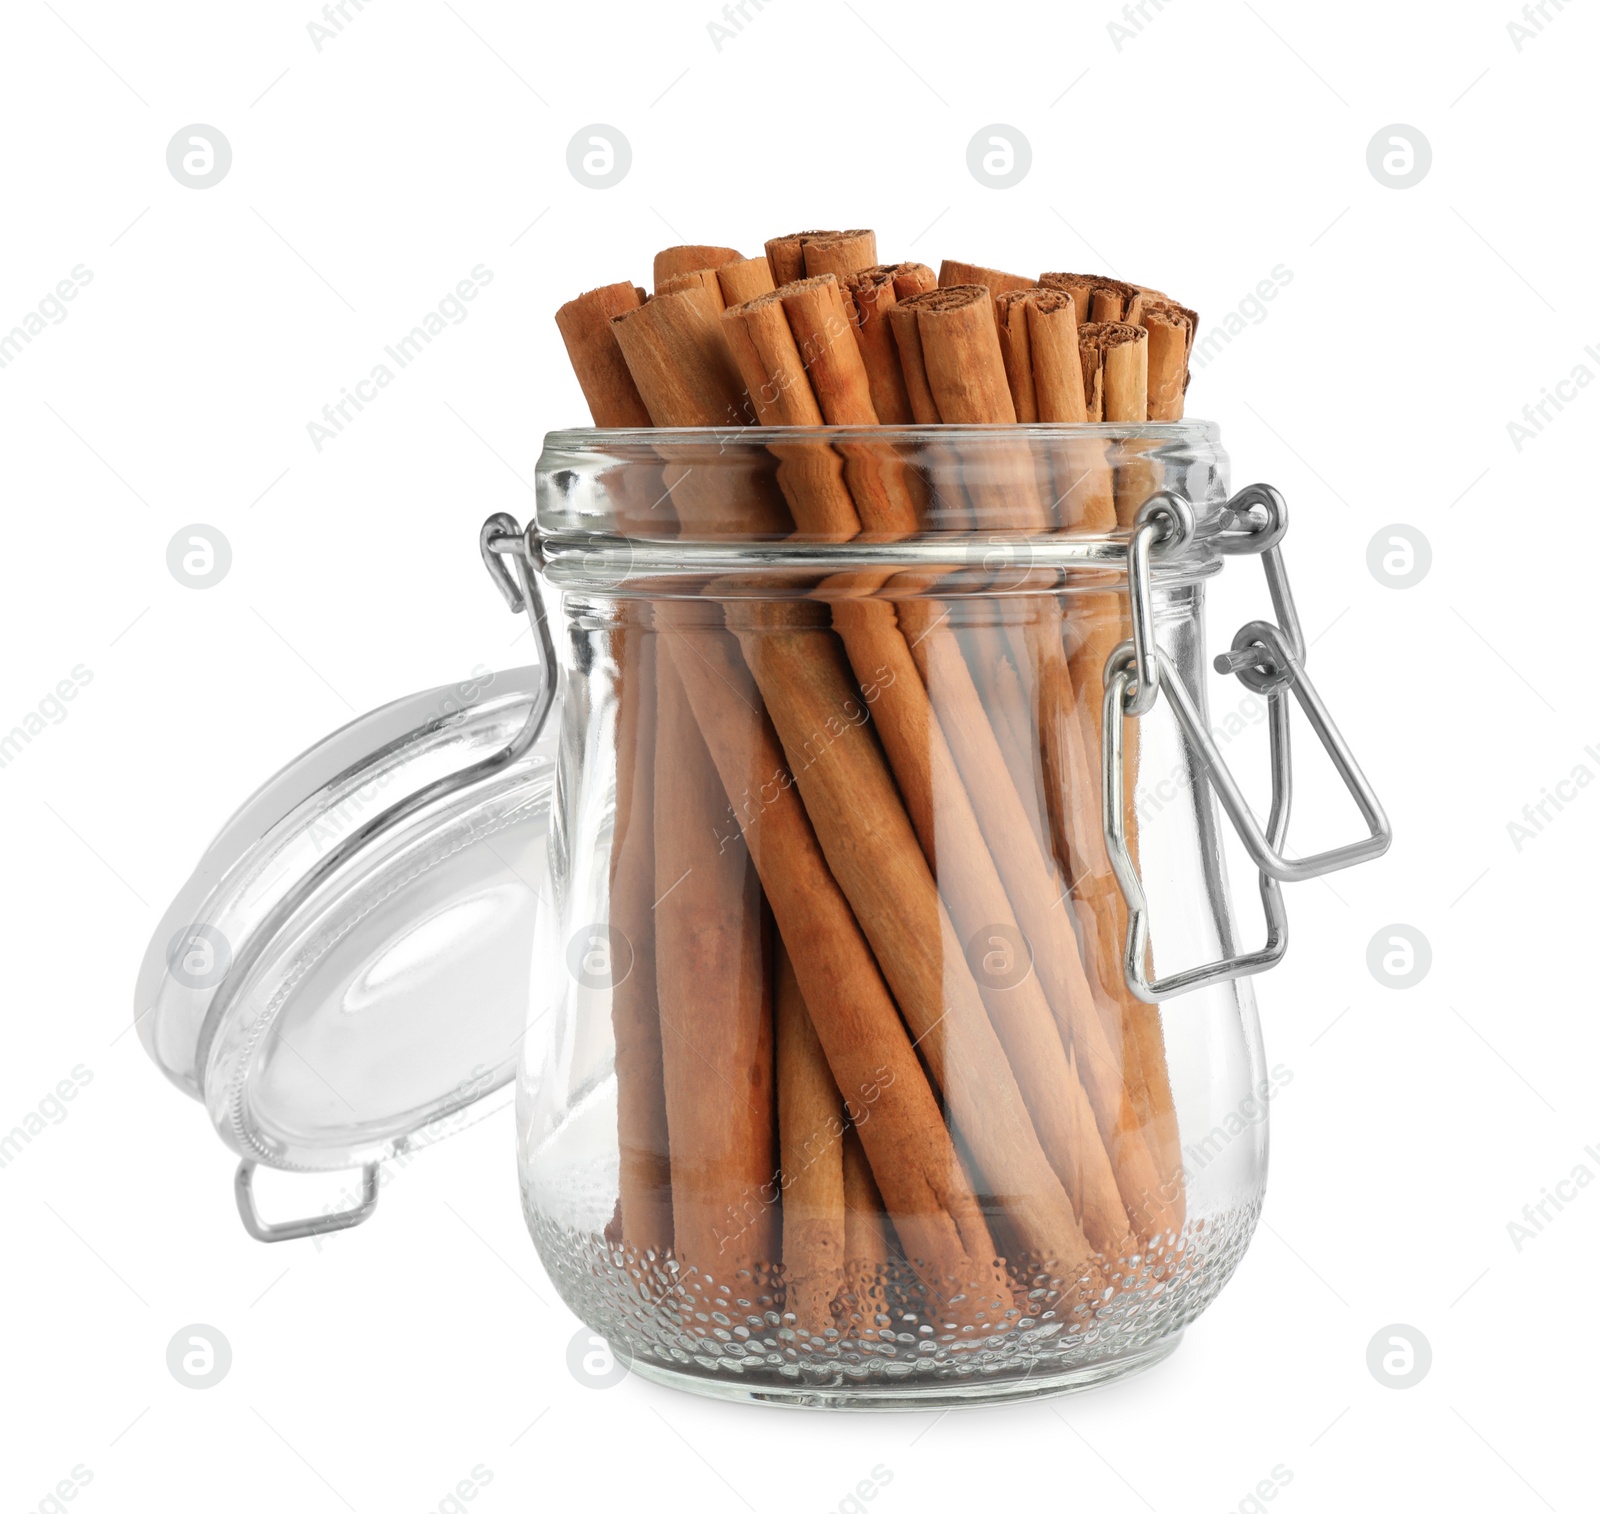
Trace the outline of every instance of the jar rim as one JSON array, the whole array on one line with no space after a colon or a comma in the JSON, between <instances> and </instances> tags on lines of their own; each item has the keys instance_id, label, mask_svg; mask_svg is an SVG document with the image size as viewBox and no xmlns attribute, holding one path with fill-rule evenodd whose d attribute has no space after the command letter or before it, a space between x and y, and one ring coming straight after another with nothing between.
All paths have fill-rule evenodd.
<instances>
[{"instance_id":1,"label":"jar rim","mask_svg":"<svg viewBox=\"0 0 1600 1514\"><path fill-rule=\"evenodd\" d=\"M547 578L562 586L650 594L670 583L675 591L735 574L812 576L856 570L965 568L974 587L993 583L997 559L1026 583L1035 569L1098 579L1125 566L1132 518L1140 502L1165 489L1190 501L1196 517L1191 542L1156 565L1163 575L1206 576L1216 551L1208 539L1225 526L1227 458L1216 422L1194 419L1173 422L791 427L580 428L549 432L536 472L536 528ZM819 506L806 526L788 524L796 490ZM1070 499L1078 518L1047 526L1037 515L1053 516ZM854 523L858 486L879 513ZM686 488L691 516L659 508ZM811 456L834 455L834 468L807 469ZM942 573L941 590L959 582Z\"/></svg>"},{"instance_id":2,"label":"jar rim","mask_svg":"<svg viewBox=\"0 0 1600 1514\"><path fill-rule=\"evenodd\" d=\"M651 446L690 445L715 439L720 443L732 438L760 447L807 441L827 442L916 441L952 443L1003 440L1051 440L1074 439L1109 441L1124 439L1213 443L1220 440L1220 423L1199 418L1168 422L928 424L860 426L760 426L736 425L699 427L561 428L548 432L543 440L545 451L579 452L604 444L612 446Z\"/></svg>"}]
</instances>

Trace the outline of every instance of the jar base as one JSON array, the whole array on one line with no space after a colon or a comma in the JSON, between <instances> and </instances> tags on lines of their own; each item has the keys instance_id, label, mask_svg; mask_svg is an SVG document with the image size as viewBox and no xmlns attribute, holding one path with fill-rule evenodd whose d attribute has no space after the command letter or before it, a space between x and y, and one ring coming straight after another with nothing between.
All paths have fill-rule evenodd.
<instances>
[{"instance_id":1,"label":"jar base","mask_svg":"<svg viewBox=\"0 0 1600 1514\"><path fill-rule=\"evenodd\" d=\"M681 1372L638 1359L629 1363L632 1373L655 1384L727 1402L763 1404L789 1408L881 1412L923 1412L1041 1400L1084 1392L1141 1373L1169 1357L1184 1337L1181 1330L1141 1350L1058 1373L968 1381L898 1382L883 1379L855 1380L835 1386L797 1384L792 1387L742 1383L731 1377L710 1377Z\"/></svg>"}]
</instances>

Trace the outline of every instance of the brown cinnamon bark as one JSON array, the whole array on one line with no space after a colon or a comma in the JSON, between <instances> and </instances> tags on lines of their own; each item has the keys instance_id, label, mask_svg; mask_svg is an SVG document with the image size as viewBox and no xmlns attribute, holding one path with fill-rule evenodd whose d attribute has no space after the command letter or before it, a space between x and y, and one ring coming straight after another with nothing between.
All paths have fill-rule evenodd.
<instances>
[{"instance_id":1,"label":"brown cinnamon bark","mask_svg":"<svg viewBox=\"0 0 1600 1514\"><path fill-rule=\"evenodd\" d=\"M939 424L941 419L929 382L916 311L908 302L901 302L890 308L888 314L890 329L895 339L905 386L914 421L918 424Z\"/></svg>"},{"instance_id":2,"label":"brown cinnamon bark","mask_svg":"<svg viewBox=\"0 0 1600 1514\"><path fill-rule=\"evenodd\" d=\"M781 287L778 292L822 413L830 425L871 426L879 422L872 404L868 379L838 279L831 275L813 276Z\"/></svg>"},{"instance_id":3,"label":"brown cinnamon bark","mask_svg":"<svg viewBox=\"0 0 1600 1514\"><path fill-rule=\"evenodd\" d=\"M997 310L1000 296L1007 293L1038 287L1035 280L994 269L955 260L947 259L941 263L937 287L944 288L971 285L987 287Z\"/></svg>"},{"instance_id":4,"label":"brown cinnamon bark","mask_svg":"<svg viewBox=\"0 0 1600 1514\"><path fill-rule=\"evenodd\" d=\"M760 1277L778 1255L778 1202L770 1184L777 1162L770 949L756 874L743 840L720 833L727 802L670 659L658 666L658 729L655 820L656 960L671 1167L675 1251L681 1266L728 1285L743 1270Z\"/></svg>"},{"instance_id":5,"label":"brown cinnamon bark","mask_svg":"<svg viewBox=\"0 0 1600 1514\"><path fill-rule=\"evenodd\" d=\"M733 248L689 244L664 249L655 255L652 275L656 292L661 293L664 281L681 274L707 269L714 269L741 259L742 255Z\"/></svg>"},{"instance_id":6,"label":"brown cinnamon bark","mask_svg":"<svg viewBox=\"0 0 1600 1514\"><path fill-rule=\"evenodd\" d=\"M603 947L613 974L624 974L610 987L618 1102L620 1238L625 1245L661 1256L673 1246L671 1178L660 1015L656 990L655 931L654 765L656 710L656 673L653 634L634 624L613 633L618 665L617 800L611 868L610 939L594 944Z\"/></svg>"},{"instance_id":7,"label":"brown cinnamon bark","mask_svg":"<svg viewBox=\"0 0 1600 1514\"><path fill-rule=\"evenodd\" d=\"M655 712L654 656L649 632L632 624L614 632L618 687L617 810L611 865L611 923L625 940L633 961L620 981L612 984L612 1012L617 1088L619 1161L618 1237L624 1245L661 1256L672 1246L671 1190L659 1013L655 987L654 924L653 767ZM593 290L560 307L556 320L596 426L635 428L651 420L617 346L610 318L643 303L633 285L624 283ZM615 964L613 941L598 943Z\"/></svg>"},{"instance_id":8,"label":"brown cinnamon bark","mask_svg":"<svg viewBox=\"0 0 1600 1514\"><path fill-rule=\"evenodd\" d=\"M816 277L830 274L841 279L877 263L876 234L870 230L852 230L809 237L802 242L802 253L806 277Z\"/></svg>"},{"instance_id":9,"label":"brown cinnamon bark","mask_svg":"<svg viewBox=\"0 0 1600 1514\"><path fill-rule=\"evenodd\" d=\"M938 419L947 424L1013 423L1017 419L1008 384L989 293L983 285L947 286L904 302L899 308L915 314L928 386L938 410Z\"/></svg>"},{"instance_id":10,"label":"brown cinnamon bark","mask_svg":"<svg viewBox=\"0 0 1600 1514\"><path fill-rule=\"evenodd\" d=\"M1084 422L1087 418L1082 381L1082 362L1078 350L1076 308L1072 296L1061 290L1025 289L1008 292L997 299L997 320L1006 374L1019 422Z\"/></svg>"},{"instance_id":11,"label":"brown cinnamon bark","mask_svg":"<svg viewBox=\"0 0 1600 1514\"><path fill-rule=\"evenodd\" d=\"M1162 1180L1145 1147L1142 1112L1131 1102L1123 1081L1123 1051L1119 1027L1114 1040L1101 1017L1063 902L1069 891L1024 797L1034 791L993 780L1003 766L996 738L957 648L930 625L938 605L927 600L904 600L899 613L921 677L970 794L982 829L1001 875L1058 1024L1063 1027L1090 1100L1104 1148L1109 1153L1127 1214L1144 1229ZM1046 783L1083 799L1086 813L1099 790L1090 791L1084 767L1047 765ZM1056 722L1071 716L1071 694L1052 682L1041 701L1048 739L1054 739ZM1048 610L1037 618L1048 626Z\"/></svg>"},{"instance_id":12,"label":"brown cinnamon bark","mask_svg":"<svg viewBox=\"0 0 1600 1514\"><path fill-rule=\"evenodd\" d=\"M885 600L847 597L834 602L834 620L864 697L870 690L875 725L924 854L968 955L984 1001L1021 1088L1044 1151L1069 1194L1090 1244L1104 1256L1125 1255L1129 1228L1112 1168L1095 1126L1084 1089L1068 1065L1066 1044L1032 963L1031 937L1019 924L968 794L968 785L1004 786L998 764L963 782L891 603ZM996 965L996 955L1010 953L1009 965Z\"/></svg>"},{"instance_id":13,"label":"brown cinnamon bark","mask_svg":"<svg viewBox=\"0 0 1600 1514\"><path fill-rule=\"evenodd\" d=\"M723 331L704 291L694 289L660 297L612 322L614 331L654 426L693 427L749 423L756 418ZM672 465L663 469L663 483L684 534L702 538L720 536L779 536L791 529L791 518L768 478L738 475L712 466L722 456L715 442L709 442L704 454L677 447Z\"/></svg>"},{"instance_id":14,"label":"brown cinnamon bark","mask_svg":"<svg viewBox=\"0 0 1600 1514\"><path fill-rule=\"evenodd\" d=\"M1143 1238L1182 1229L1186 1206L1181 1147L1158 1009L1138 1001L1127 988L1121 958L1127 923L1125 902L1106 853L1100 813L1103 671L1112 650L1129 635L1125 591L1075 593L1067 620L1071 682L1070 716L1064 694L1053 703L1046 733L1047 791L1054 802L1051 818L1062 868L1073 881L1073 907L1079 918L1085 963L1109 1036L1119 1045L1124 1084L1149 1148L1155 1174L1134 1217ZM1063 529L1106 534L1118 528L1116 473L1099 439L1071 439L1057 462ZM1125 731L1124 789L1130 814L1129 843L1137 851L1137 830L1131 819L1138 754L1138 730Z\"/></svg>"},{"instance_id":15,"label":"brown cinnamon bark","mask_svg":"<svg viewBox=\"0 0 1600 1514\"><path fill-rule=\"evenodd\" d=\"M718 314L703 289L694 288L656 296L647 303L612 319L612 331L652 422L657 425L710 426L746 423L744 387L718 323Z\"/></svg>"},{"instance_id":16,"label":"brown cinnamon bark","mask_svg":"<svg viewBox=\"0 0 1600 1514\"><path fill-rule=\"evenodd\" d=\"M848 307L853 313L855 335L868 376L871 400L879 422L888 425L910 424L915 418L888 316L898 299L936 287L932 271L923 265L906 263L895 265L878 265L847 276L842 282Z\"/></svg>"},{"instance_id":17,"label":"brown cinnamon bark","mask_svg":"<svg viewBox=\"0 0 1600 1514\"><path fill-rule=\"evenodd\" d=\"M768 240L764 247L775 285L779 287L799 280L807 276L805 249L806 243L816 240L835 242L841 239L871 234L862 232L845 232L837 230L809 230L785 235Z\"/></svg>"},{"instance_id":18,"label":"brown cinnamon bark","mask_svg":"<svg viewBox=\"0 0 1600 1514\"><path fill-rule=\"evenodd\" d=\"M809 606L740 603L729 606L730 620L770 712L825 857L862 927L950 1110L952 1124L970 1146L999 1208L1031 1256L1076 1271L1088 1265L1090 1250L1069 1198L1044 1153L1019 1089L882 754L863 724L867 714L830 632L804 623Z\"/></svg>"},{"instance_id":19,"label":"brown cinnamon bark","mask_svg":"<svg viewBox=\"0 0 1600 1514\"><path fill-rule=\"evenodd\" d=\"M723 294L718 269L700 269L680 273L658 282L655 293L659 295L676 293L697 288L705 292L713 309L720 314L726 303Z\"/></svg>"},{"instance_id":20,"label":"brown cinnamon bark","mask_svg":"<svg viewBox=\"0 0 1600 1514\"><path fill-rule=\"evenodd\" d=\"M1061 289L1073 295L1079 314L1080 323L1127 322L1137 324L1144 300L1156 296L1154 291L1106 276L1065 273L1042 273L1038 282L1044 287Z\"/></svg>"},{"instance_id":21,"label":"brown cinnamon bark","mask_svg":"<svg viewBox=\"0 0 1600 1514\"><path fill-rule=\"evenodd\" d=\"M1140 317L1148 336L1149 405L1148 420L1170 422L1182 419L1188 378L1188 363L1198 316L1170 302L1146 300Z\"/></svg>"},{"instance_id":22,"label":"brown cinnamon bark","mask_svg":"<svg viewBox=\"0 0 1600 1514\"><path fill-rule=\"evenodd\" d=\"M995 299L995 317L1006 376L1017 420L1021 424L1036 424L1040 419L1034 379L1026 300L1030 298L1045 297L1070 307L1070 297L1058 291L1012 290Z\"/></svg>"},{"instance_id":23,"label":"brown cinnamon bark","mask_svg":"<svg viewBox=\"0 0 1600 1514\"><path fill-rule=\"evenodd\" d=\"M910 424L913 414L888 319L888 312L895 303L893 277L869 269L845 280L845 290L854 312L855 336L867 374L871 401L881 424Z\"/></svg>"},{"instance_id":24,"label":"brown cinnamon bark","mask_svg":"<svg viewBox=\"0 0 1600 1514\"><path fill-rule=\"evenodd\" d=\"M762 424L868 426L877 424L868 377L859 349L849 334L849 320L838 282L831 275L800 281L726 312L722 320ZM804 532L828 539L845 540L864 526L876 535L906 534L917 528L921 506L915 476L892 450L871 442L840 440L832 450L810 442L792 449L771 448L782 460L778 476Z\"/></svg>"},{"instance_id":25,"label":"brown cinnamon bark","mask_svg":"<svg viewBox=\"0 0 1600 1514\"><path fill-rule=\"evenodd\" d=\"M659 805L652 902L662 897L655 924L658 948L674 938L664 962L658 950L657 981L664 1038L664 1086L671 1089L669 1137L685 1158L685 1172L672 1174L686 1209L673 1241L681 1262L721 1279L776 1257L776 1214L760 1195L775 1166L771 1065L770 981L759 955L760 929L748 916L753 874L744 863L737 926L723 922L724 949L737 954L705 1001L699 1000L695 936L718 933L672 913L707 889L714 907L732 908L731 858L743 847L722 846L714 825L723 813L719 781L668 659L659 653L655 769L669 778L672 803ZM743 389L704 290L658 296L614 323L617 339L656 426L704 425L743 414ZM774 534L788 529L787 510L757 487L741 487L710 469L697 471L692 457L665 470L673 507L684 535ZM725 1054L749 1073L765 1059L768 1069L764 1092L758 1075L742 1114L717 1131L704 1129L705 1068L698 1051L731 1025L745 1037L709 1054L713 1065ZM687 820L694 797L714 808L696 828ZM748 1038L757 1020L765 1024L766 1048ZM673 877L656 887L663 872L676 868ZM714 856L690 862L709 846Z\"/></svg>"},{"instance_id":26,"label":"brown cinnamon bark","mask_svg":"<svg viewBox=\"0 0 1600 1514\"><path fill-rule=\"evenodd\" d=\"M938 280L932 269L924 264L912 261L907 261L889 265L876 265L876 270L893 276L894 289L897 301L908 299L916 294L930 292L938 287Z\"/></svg>"},{"instance_id":27,"label":"brown cinnamon bark","mask_svg":"<svg viewBox=\"0 0 1600 1514\"><path fill-rule=\"evenodd\" d=\"M1115 1062L1134 1079L1132 1120L1119 1099L1114 1111L1106 1088L1096 1113L1105 1117L1101 1130L1118 1163L1118 1181L1141 1235L1151 1235L1182 1213L1181 1162L1159 1028L1159 1017L1122 1005L1131 997L1124 988L1109 1013L1118 1036L1129 1043ZM944 418L980 423L1002 420L1014 409L995 337L992 350L984 338L984 323L973 316L987 301L955 287L912 301L930 386ZM1034 639L1035 666L1025 656L1039 713L1088 676L1095 654L1092 676L1096 681L1110 646L1104 644L1121 622L1113 615L1108 628L1103 617L1094 617L1088 653L1068 664L1060 640ZM984 675L977 681L986 698L991 722L1002 732L1032 723L1006 681L1013 666L1003 640L993 633L968 636L968 655L983 659ZM1000 526L1042 527L1040 504L1018 472L1010 488L993 489L994 463L984 470L991 480L982 497L969 485L978 519ZM1047 793L1059 786L1098 804L1098 760L1080 750L1073 769L1053 768ZM1018 765L1017 737L1001 745L1019 794L1033 792L1031 768ZM1145 1124L1155 1163L1155 1178L1126 1134L1129 1124ZM1105 959L1102 945L1095 962L1102 981L1110 979L1112 961L1120 984L1120 955ZM1079 508L1101 503L1110 481L1090 486ZM1125 918L1110 907L1115 902L1097 888L1098 917ZM1143 332L1134 327L1135 336L1123 340L1142 354ZM1092 838L1080 834L1078 847L1088 849ZM1127 387L1118 371L1118 400ZM1087 1053L1080 1065L1088 1076Z\"/></svg>"},{"instance_id":28,"label":"brown cinnamon bark","mask_svg":"<svg viewBox=\"0 0 1600 1514\"><path fill-rule=\"evenodd\" d=\"M782 290L732 308L723 317L724 328L761 424L769 426L819 426L825 421L785 306ZM833 449L804 441L792 447L776 445L770 449L779 460L778 481L795 514L797 526L806 536L822 540L845 541L859 532L860 524L841 457Z\"/></svg>"},{"instance_id":29,"label":"brown cinnamon bark","mask_svg":"<svg viewBox=\"0 0 1600 1514\"><path fill-rule=\"evenodd\" d=\"M823 413L814 394L799 347L785 310L781 291L773 291L728 309L722 316L723 330L761 425L821 426L824 422Z\"/></svg>"},{"instance_id":30,"label":"brown cinnamon bark","mask_svg":"<svg viewBox=\"0 0 1600 1514\"><path fill-rule=\"evenodd\" d=\"M1148 291L1140 308L1140 323L1148 325L1150 316L1159 315L1176 324L1180 324L1186 329L1186 353L1191 352L1198 326L1199 318L1198 313L1166 297Z\"/></svg>"},{"instance_id":31,"label":"brown cinnamon bark","mask_svg":"<svg viewBox=\"0 0 1600 1514\"><path fill-rule=\"evenodd\" d=\"M559 307L555 318L595 425L608 428L649 426L650 417L617 343L611 319L638 308L644 301L632 283L618 283L594 289Z\"/></svg>"},{"instance_id":32,"label":"brown cinnamon bark","mask_svg":"<svg viewBox=\"0 0 1600 1514\"><path fill-rule=\"evenodd\" d=\"M795 1329L803 1335L819 1336L833 1325L833 1303L842 1285L846 1240L846 1207L843 1104L785 948L776 944L775 985L779 1129L783 1216L783 1257L786 1310L794 1316Z\"/></svg>"},{"instance_id":33,"label":"brown cinnamon bark","mask_svg":"<svg viewBox=\"0 0 1600 1514\"><path fill-rule=\"evenodd\" d=\"M1046 291L1025 304L1031 364L1039 418L1043 422L1083 423L1088 419L1077 335L1076 303L1062 291ZM1064 304L1045 303L1049 295L1060 295Z\"/></svg>"},{"instance_id":34,"label":"brown cinnamon bark","mask_svg":"<svg viewBox=\"0 0 1600 1514\"><path fill-rule=\"evenodd\" d=\"M949 1299L962 1293L979 1302L955 1311L964 1320L1009 1300L988 1227L956 1155L938 1105L873 954L842 891L830 871L772 725L731 636L704 624L702 609L675 601L659 607L667 648L677 667L759 873L835 1080L858 1130L906 1254L942 1318L950 1315Z\"/></svg>"},{"instance_id":35,"label":"brown cinnamon bark","mask_svg":"<svg viewBox=\"0 0 1600 1514\"><path fill-rule=\"evenodd\" d=\"M725 308L743 303L775 288L768 262L764 256L725 264L716 269Z\"/></svg>"},{"instance_id":36,"label":"brown cinnamon bark","mask_svg":"<svg viewBox=\"0 0 1600 1514\"><path fill-rule=\"evenodd\" d=\"M1084 594L1069 619L1073 708L1070 718L1059 712L1048 729L1051 792L1060 799L1058 823L1084 943L1086 964L1109 1036L1120 1040L1123 1081L1144 1133L1156 1172L1135 1220L1141 1235L1147 1238L1182 1228L1186 1206L1182 1154L1159 1009L1136 999L1127 986L1121 961L1127 926L1126 904L1106 853L1100 811L1103 668L1112 650L1128 635L1123 593ZM1132 807L1135 732L1128 732L1124 789Z\"/></svg>"},{"instance_id":37,"label":"brown cinnamon bark","mask_svg":"<svg viewBox=\"0 0 1600 1514\"><path fill-rule=\"evenodd\" d=\"M1103 420L1107 422L1144 423L1148 412L1148 337L1143 327L1117 322L1093 322L1079 326L1078 332L1086 389L1099 388L1103 398Z\"/></svg>"},{"instance_id":38,"label":"brown cinnamon bark","mask_svg":"<svg viewBox=\"0 0 1600 1514\"><path fill-rule=\"evenodd\" d=\"M1093 1057L1086 1046L1077 1064L1086 1077L1103 1079L1096 1108L1129 1213L1141 1238L1181 1228L1185 1209L1181 1152L1158 1010L1135 999L1126 987L1121 967L1121 939L1126 926L1125 905L1106 856L1099 816L1102 672L1108 655L1127 634L1123 595L1077 594L1068 606L1067 629L1071 642L1065 670L1056 628L1033 631L1033 701L1038 709L1052 835L1085 932L1083 954L1107 1036L1118 1048L1115 1076L1108 1074L1112 1059ZM1121 488L1100 440L1069 437L1049 448L1061 528L1110 532L1128 512L1126 490L1149 494L1130 468ZM1143 420L1148 406L1143 388L1147 338L1141 328L1090 323L1078 330L1084 375L1092 377L1093 406L1109 393L1108 420ZM1126 747L1130 804L1137 750L1135 732ZM1141 1128L1151 1160L1142 1160L1128 1134ZM1112 1111L1112 1081L1126 1086ZM1069 276L1044 276L1047 285Z\"/></svg>"}]
</instances>

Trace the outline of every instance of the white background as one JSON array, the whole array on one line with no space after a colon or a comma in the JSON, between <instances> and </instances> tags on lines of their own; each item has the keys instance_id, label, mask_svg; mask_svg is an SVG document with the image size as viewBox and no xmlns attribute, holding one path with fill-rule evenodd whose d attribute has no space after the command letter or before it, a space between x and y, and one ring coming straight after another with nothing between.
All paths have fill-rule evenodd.
<instances>
[{"instance_id":1,"label":"white background","mask_svg":"<svg viewBox=\"0 0 1600 1514\"><path fill-rule=\"evenodd\" d=\"M1590 943L1598 790L1586 788L1519 850L1506 827L1600 745L1590 640L1595 392L1587 388L1518 451L1506 425L1580 364L1600 375L1592 284L1595 12L1569 3L1516 46L1512 0L1420 5L1170 0L1115 44L1111 2L926 9L865 0L772 0L717 50L712 0L549 8L485 0L372 0L318 51L312 2L239 5L13 0L5 7L0 331L23 319L78 264L93 280L0 374L5 541L0 730L22 721L80 663L93 680L0 774L6 957L0 1131L22 1120L80 1063L93 1080L0 1174L5 1292L0 1474L7 1509L39 1509L75 1465L92 1473L72 1509L437 1510L476 1465L493 1475L470 1509L587 1505L826 1513L877 1467L891 1476L872 1506L1240 1510L1276 1466L1293 1474L1271 1508L1592 1509L1595 1187L1517 1249L1506 1226L1580 1163L1600 1175ZM1383 863L1293 890L1290 960L1259 986L1269 1058L1294 1074L1274 1104L1273 1178L1263 1224L1237 1276L1167 1365L1083 1399L942 1417L807 1417L711 1404L631 1380L597 1392L566 1369L573 1331L522 1227L506 1113L407 1166L368 1226L323 1244L265 1248L244 1236L228 1193L233 1158L129 1034L135 967L162 910L223 818L262 777L355 711L530 654L476 561L475 528L495 508L526 516L542 432L586 419L550 314L582 288L647 273L656 247L688 240L741 246L809 225L876 226L883 257L1107 271L1170 290L1217 323L1280 264L1293 279L1193 382L1190 413L1221 420L1237 478L1283 487L1295 512L1288 547L1318 681L1394 818L1398 841ZM306 425L479 263L494 274L469 313L320 453ZM192 1321L222 1330L235 1359L218 1387L189 1391L165 1367L167 1341ZM585 188L566 169L568 139L597 121L627 135L634 161L616 188ZM215 188L186 188L166 168L167 142L190 122L225 133L234 162ZM1368 1373L1367 1342L1393 1322L1422 1331L1434 1352L1428 1377L1398 1392ZM1368 141L1393 122L1427 136L1433 168L1415 188L1389 188L1367 169ZM967 171L968 140L996 121L1032 143L1027 178L995 191ZM199 592L167 571L167 542L195 522L232 543L229 576ZM1429 976L1398 992L1368 971L1368 941L1398 922L1432 943ZM1395 522L1427 537L1432 571L1401 591L1368 571L1368 541ZM1214 640L1266 604L1248 561L1213 610ZM1330 840L1354 815L1316 801L1301 813Z\"/></svg>"}]
</instances>

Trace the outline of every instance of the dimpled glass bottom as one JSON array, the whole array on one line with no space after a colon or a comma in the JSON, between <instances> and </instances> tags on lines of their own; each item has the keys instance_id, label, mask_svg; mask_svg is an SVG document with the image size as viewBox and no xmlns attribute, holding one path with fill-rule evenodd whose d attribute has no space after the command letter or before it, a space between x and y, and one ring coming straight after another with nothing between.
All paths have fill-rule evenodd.
<instances>
[{"instance_id":1,"label":"dimpled glass bottom","mask_svg":"<svg viewBox=\"0 0 1600 1514\"><path fill-rule=\"evenodd\" d=\"M525 1216L547 1271L567 1305L643 1378L717 1398L803 1407L875 1410L942 1408L1054 1396L1086 1389L1147 1368L1175 1350L1183 1328L1206 1308L1233 1273L1255 1228L1260 1202L1192 1222L1181 1234L1109 1268L1102 1301L1093 1309L1063 1280L1012 1262L1006 1268L1015 1307L939 1331L915 1312L923 1287L902 1262L890 1261L843 1300L832 1331L802 1338L782 1309L781 1268L775 1264L724 1282L681 1272L675 1259L615 1245L603 1235L562 1227L524 1198Z\"/></svg>"}]
</instances>

